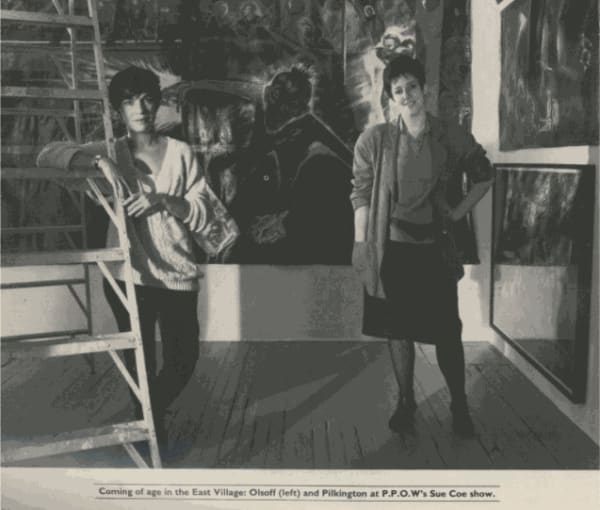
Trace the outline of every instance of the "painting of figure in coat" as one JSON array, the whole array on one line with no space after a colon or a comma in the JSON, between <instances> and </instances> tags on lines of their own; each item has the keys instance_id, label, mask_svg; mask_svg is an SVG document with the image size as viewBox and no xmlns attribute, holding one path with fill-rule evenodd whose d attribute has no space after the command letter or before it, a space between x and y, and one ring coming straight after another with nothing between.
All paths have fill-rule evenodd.
<instances>
[{"instance_id":1,"label":"painting of figure in coat","mask_svg":"<svg viewBox=\"0 0 600 510\"><path fill-rule=\"evenodd\" d=\"M351 152L346 145L311 109L313 87L309 68L298 65L280 70L263 89L236 81L199 82L192 85L182 95L182 117L184 137L191 142L206 171L211 186L239 224L242 235L226 261L245 264L349 264L353 237L353 218L349 200L351 173Z\"/></svg>"}]
</instances>

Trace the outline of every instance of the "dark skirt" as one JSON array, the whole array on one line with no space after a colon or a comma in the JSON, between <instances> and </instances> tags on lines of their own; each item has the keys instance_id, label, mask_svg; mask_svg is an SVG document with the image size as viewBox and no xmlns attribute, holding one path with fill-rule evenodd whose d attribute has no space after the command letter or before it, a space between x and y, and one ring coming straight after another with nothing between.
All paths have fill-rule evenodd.
<instances>
[{"instance_id":1,"label":"dark skirt","mask_svg":"<svg viewBox=\"0 0 600 510\"><path fill-rule=\"evenodd\" d=\"M449 273L435 244L417 244L389 241L386 247L381 269L381 278L386 297L385 301L370 298L365 301L365 326L371 321L371 327L363 327L366 334L394 339L402 339L431 344L460 339L462 331L462 324L459 317L458 305L457 282ZM374 320L382 321L379 325L373 324ZM366 316L369 312L373 315L370 318Z\"/></svg>"}]
</instances>

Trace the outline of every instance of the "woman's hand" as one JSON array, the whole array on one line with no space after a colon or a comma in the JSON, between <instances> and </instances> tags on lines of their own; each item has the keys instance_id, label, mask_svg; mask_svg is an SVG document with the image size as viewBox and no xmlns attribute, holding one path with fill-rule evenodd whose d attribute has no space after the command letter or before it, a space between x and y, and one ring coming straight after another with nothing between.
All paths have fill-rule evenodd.
<instances>
[{"instance_id":1,"label":"woman's hand","mask_svg":"<svg viewBox=\"0 0 600 510\"><path fill-rule=\"evenodd\" d=\"M108 157L100 155L96 155L90 158L90 155L81 152L76 154L71 163L72 166L92 166L101 172L108 183L100 179L96 183L103 194L111 199L113 195L113 191L116 190L118 196L124 196L125 190L129 191L128 186L121 177L117 166L113 160ZM96 200L94 196L93 200Z\"/></svg>"},{"instance_id":2,"label":"woman's hand","mask_svg":"<svg viewBox=\"0 0 600 510\"><path fill-rule=\"evenodd\" d=\"M105 178L114 186L118 186L120 179L118 169L115 163L110 158L103 156L98 155L93 158L93 166L102 172Z\"/></svg>"},{"instance_id":3,"label":"woman's hand","mask_svg":"<svg viewBox=\"0 0 600 510\"><path fill-rule=\"evenodd\" d=\"M462 201L453 208L446 204L447 209L444 214L452 221L455 222L466 216L475 206L487 192L489 188L493 185L494 180L492 180L474 183L469 191Z\"/></svg>"},{"instance_id":4,"label":"woman's hand","mask_svg":"<svg viewBox=\"0 0 600 510\"><path fill-rule=\"evenodd\" d=\"M355 270L360 274L366 269L368 264L369 250L369 244L365 241L361 241L359 242L355 241L353 246L352 255L352 265Z\"/></svg>"},{"instance_id":5,"label":"woman's hand","mask_svg":"<svg viewBox=\"0 0 600 510\"><path fill-rule=\"evenodd\" d=\"M130 195L127 199L124 200L123 204L128 215L129 216L137 218L143 215L155 212L163 207L162 196L159 194L151 192L148 193L141 192Z\"/></svg>"}]
</instances>

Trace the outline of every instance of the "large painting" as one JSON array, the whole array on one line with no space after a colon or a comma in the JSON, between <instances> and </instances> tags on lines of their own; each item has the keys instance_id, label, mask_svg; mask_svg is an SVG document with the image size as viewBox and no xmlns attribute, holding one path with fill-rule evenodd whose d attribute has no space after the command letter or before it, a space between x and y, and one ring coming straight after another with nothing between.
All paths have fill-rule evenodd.
<instances>
[{"instance_id":1,"label":"large painting","mask_svg":"<svg viewBox=\"0 0 600 510\"><path fill-rule=\"evenodd\" d=\"M586 377L589 331L594 201L594 166L537 165L499 165L494 190L492 268L491 325L508 341L575 402L583 402Z\"/></svg>"},{"instance_id":2,"label":"large painting","mask_svg":"<svg viewBox=\"0 0 600 510\"><path fill-rule=\"evenodd\" d=\"M598 0L516 0L502 11L502 53L501 86L499 109L501 150L512 150L531 147L547 147L577 145L597 145L599 136L598 125Z\"/></svg>"},{"instance_id":3,"label":"large painting","mask_svg":"<svg viewBox=\"0 0 600 510\"><path fill-rule=\"evenodd\" d=\"M199 253L199 262L227 262L243 264L310 264L349 265L353 241L353 213L349 197L351 189L352 147L357 134L344 86L340 40L343 1L301 0L120 0L98 2L108 78L131 64L150 69L159 75L163 96L157 119L158 131L191 143L200 159L210 185L240 226L242 235L225 259L208 260ZM67 31L35 27L21 32L19 25L2 33L4 39L38 39L51 42L48 52L13 52L3 59L3 84L24 86L45 83L62 83L71 79ZM63 224L75 223L70 210L56 210L65 191L49 183L17 183L3 190L3 212L12 203L36 204L35 214L13 208L3 216L3 226L33 229L41 220L58 216ZM22 116L2 123L3 146L8 141L25 148L27 160L10 153L12 166L32 166L41 147L52 140L76 138L70 120ZM5 250L32 245L33 249L63 248L65 240L47 237L31 240L32 234L21 234L2 239ZM82 103L83 117L82 139L86 141L103 138L97 109ZM107 217L89 203L88 221L99 220L89 227L88 241L103 246ZM93 82L95 76L93 53L87 45L78 52L80 79ZM52 202L36 199L52 185ZM8 106L31 109L32 102L22 101ZM30 8L43 7L43 0L32 0ZM125 133L115 117L115 133Z\"/></svg>"},{"instance_id":4,"label":"large painting","mask_svg":"<svg viewBox=\"0 0 600 510\"><path fill-rule=\"evenodd\" d=\"M194 147L212 188L240 225L242 236L225 259L200 261L244 264L350 264L353 239L353 213L349 198L351 190L352 147L360 131L389 117L390 108L382 91L382 73L385 63L399 53L408 53L424 61L429 91L428 106L435 113L440 98L439 116L461 122L468 130L470 114L468 0L351 0L98 0L99 14L108 78L131 64L151 69L159 75L163 96L157 117L158 131L185 140ZM7 26L2 37L7 40L45 40L44 51L3 51L3 78L5 85L61 84L71 80L68 35L63 28ZM13 183L1 192L5 210L19 200L26 208L6 211L3 226L33 228L47 220L74 223L79 211L60 205L70 197L53 183ZM52 140L75 138L73 123L68 119L32 115L2 119L3 152L8 151L7 145L19 145L23 153L3 155L11 166L32 166L41 147ZM57 249L69 242L61 235L12 235L1 240L3 249ZM107 218L92 203L87 204L87 244L103 247ZM102 124L97 106L82 102L82 140L102 139ZM80 78L86 83L96 79L90 46L84 44L78 53ZM42 9L48 0L6 3ZM33 103L20 101L9 106L29 109ZM115 116L115 133L125 133Z\"/></svg>"}]
</instances>

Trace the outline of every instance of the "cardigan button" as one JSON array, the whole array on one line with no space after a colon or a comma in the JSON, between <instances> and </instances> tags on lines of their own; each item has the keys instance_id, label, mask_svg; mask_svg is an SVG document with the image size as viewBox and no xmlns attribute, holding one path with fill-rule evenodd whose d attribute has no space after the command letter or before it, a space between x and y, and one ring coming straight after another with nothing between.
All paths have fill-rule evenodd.
<instances>
[{"instance_id":1,"label":"cardigan button","mask_svg":"<svg viewBox=\"0 0 600 510\"><path fill-rule=\"evenodd\" d=\"M263 180L267 182L268 181L270 180L270 176L268 175L264 175L263 178Z\"/></svg>"}]
</instances>

